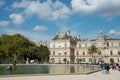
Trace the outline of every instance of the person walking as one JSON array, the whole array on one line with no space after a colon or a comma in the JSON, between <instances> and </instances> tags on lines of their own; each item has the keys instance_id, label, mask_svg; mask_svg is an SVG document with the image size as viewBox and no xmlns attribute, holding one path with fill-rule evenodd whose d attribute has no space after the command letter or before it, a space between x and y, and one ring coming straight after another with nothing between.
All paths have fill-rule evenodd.
<instances>
[{"instance_id":1,"label":"person walking","mask_svg":"<svg viewBox=\"0 0 120 80\"><path fill-rule=\"evenodd\" d=\"M105 68L106 72L104 73L108 74L111 73L109 72L110 68L109 64L105 64Z\"/></svg>"}]
</instances>

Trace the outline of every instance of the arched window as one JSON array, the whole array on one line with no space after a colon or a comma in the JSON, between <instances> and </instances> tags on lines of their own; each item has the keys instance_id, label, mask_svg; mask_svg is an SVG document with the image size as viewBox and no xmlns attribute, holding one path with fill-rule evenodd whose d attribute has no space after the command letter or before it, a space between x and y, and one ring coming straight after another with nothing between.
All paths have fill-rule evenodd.
<instances>
[{"instance_id":1,"label":"arched window","mask_svg":"<svg viewBox=\"0 0 120 80\"><path fill-rule=\"evenodd\" d=\"M61 53L58 54L61 55Z\"/></svg>"}]
</instances>

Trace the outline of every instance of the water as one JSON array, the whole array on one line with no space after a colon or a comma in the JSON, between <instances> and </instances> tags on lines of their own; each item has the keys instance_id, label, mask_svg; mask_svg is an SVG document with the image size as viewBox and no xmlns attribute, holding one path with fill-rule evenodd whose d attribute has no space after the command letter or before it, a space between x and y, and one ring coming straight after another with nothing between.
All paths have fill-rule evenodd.
<instances>
[{"instance_id":1,"label":"water","mask_svg":"<svg viewBox=\"0 0 120 80\"><path fill-rule=\"evenodd\" d=\"M75 74L88 73L99 70L99 67L97 66L85 65L71 64L50 64L46 65L17 65L17 69L15 70L10 71L6 70L6 67L11 65L0 65L0 75L11 75L26 74Z\"/></svg>"}]
</instances>

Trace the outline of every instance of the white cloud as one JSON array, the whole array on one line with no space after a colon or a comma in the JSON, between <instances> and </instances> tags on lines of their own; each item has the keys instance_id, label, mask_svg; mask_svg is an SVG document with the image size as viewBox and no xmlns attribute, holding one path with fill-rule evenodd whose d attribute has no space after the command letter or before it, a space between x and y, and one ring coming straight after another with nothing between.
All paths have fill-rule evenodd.
<instances>
[{"instance_id":1,"label":"white cloud","mask_svg":"<svg viewBox=\"0 0 120 80\"><path fill-rule=\"evenodd\" d=\"M38 25L34 27L33 30L40 31L44 31L48 29L47 27L43 26L38 26Z\"/></svg>"},{"instance_id":2,"label":"white cloud","mask_svg":"<svg viewBox=\"0 0 120 80\"><path fill-rule=\"evenodd\" d=\"M17 2L14 2L12 6L14 8L26 8L28 5L29 7L30 1L26 0L22 0L22 2L21 3Z\"/></svg>"},{"instance_id":3,"label":"white cloud","mask_svg":"<svg viewBox=\"0 0 120 80\"><path fill-rule=\"evenodd\" d=\"M120 36L120 32L118 32L114 30L110 30L108 34L111 36Z\"/></svg>"},{"instance_id":4,"label":"white cloud","mask_svg":"<svg viewBox=\"0 0 120 80\"><path fill-rule=\"evenodd\" d=\"M8 21L0 21L0 26L7 27L8 26L10 22Z\"/></svg>"},{"instance_id":5,"label":"white cloud","mask_svg":"<svg viewBox=\"0 0 120 80\"><path fill-rule=\"evenodd\" d=\"M36 1L22 0L22 2L17 2L13 3L13 8L23 8L24 10L24 14L29 15L36 15L41 19L49 20L53 20L54 21L55 20L64 19L68 18L70 14L70 10L66 5L61 2L57 0L58 1L52 2L51 0L43 1L45 2L40 2L37 0Z\"/></svg>"},{"instance_id":6,"label":"white cloud","mask_svg":"<svg viewBox=\"0 0 120 80\"><path fill-rule=\"evenodd\" d=\"M24 17L20 14L12 13L14 14L12 14L9 16L11 20L12 18L12 22L16 25L20 25L25 21Z\"/></svg>"},{"instance_id":7,"label":"white cloud","mask_svg":"<svg viewBox=\"0 0 120 80\"><path fill-rule=\"evenodd\" d=\"M81 15L94 14L107 18L109 20L110 20L115 17L118 16L120 16L120 9L119 11L120 7L120 0L72 0L71 2L72 8L74 13L77 13Z\"/></svg>"}]
</instances>

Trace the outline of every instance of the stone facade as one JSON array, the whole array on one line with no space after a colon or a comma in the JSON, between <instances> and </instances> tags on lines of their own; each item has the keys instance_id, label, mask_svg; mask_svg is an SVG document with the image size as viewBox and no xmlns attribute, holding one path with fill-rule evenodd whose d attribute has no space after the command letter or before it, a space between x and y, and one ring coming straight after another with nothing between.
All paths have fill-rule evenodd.
<instances>
[{"instance_id":1,"label":"stone facade","mask_svg":"<svg viewBox=\"0 0 120 80\"><path fill-rule=\"evenodd\" d=\"M47 41L39 41L35 44L37 44L37 46L44 45L42 46L47 46Z\"/></svg>"},{"instance_id":2,"label":"stone facade","mask_svg":"<svg viewBox=\"0 0 120 80\"><path fill-rule=\"evenodd\" d=\"M101 30L97 37L97 38L93 40L83 39L85 40L80 39L80 36L78 35L73 38L70 34L70 31L65 31L67 32L57 32L56 36L50 41L50 53L51 51L50 58L50 62L53 63L80 63L78 62L85 63L91 63L93 57L94 59L95 57L95 59L97 63L103 61L107 63L110 63L110 59L113 59L115 63L116 62L120 62L120 39L118 39L112 38L108 36L104 36ZM88 53L88 48L92 46L90 45L95 45L98 49L98 53L94 54L94 55L92 58Z\"/></svg>"}]
</instances>

